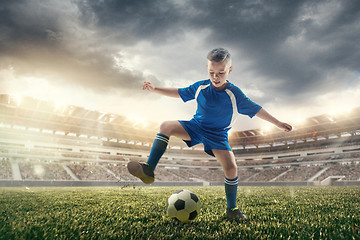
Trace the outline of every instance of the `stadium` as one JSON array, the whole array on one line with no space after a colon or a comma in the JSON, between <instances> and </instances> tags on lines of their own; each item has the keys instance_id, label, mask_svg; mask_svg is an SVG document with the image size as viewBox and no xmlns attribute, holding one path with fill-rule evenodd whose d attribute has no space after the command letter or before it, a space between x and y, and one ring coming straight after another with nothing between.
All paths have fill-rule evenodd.
<instances>
[{"instance_id":1,"label":"stadium","mask_svg":"<svg viewBox=\"0 0 360 240\"><path fill-rule=\"evenodd\" d=\"M70 105L61 105L28 97L21 97L3 94L0 99L0 186L112 186L143 185L139 181L130 175L125 167L129 160L146 161L153 140L158 128L157 124L132 121L125 116L92 110ZM229 139L238 164L239 185L250 186L353 185L360 185L360 107L340 116L325 114L311 117L296 126L292 132L285 133L277 129L255 129L243 131L231 132ZM156 176L155 186L202 186L223 185L224 175L221 166L215 159L204 153L201 145L189 148L180 139L172 138L167 150L155 172Z\"/></svg>"},{"instance_id":2,"label":"stadium","mask_svg":"<svg viewBox=\"0 0 360 240\"><path fill-rule=\"evenodd\" d=\"M0 210L0 239L291 239L356 239L359 234L359 226L360 140L360 107L344 115L321 115L308 118L289 133L274 129L256 129L232 132L229 139L237 161L239 181L238 194L238 205L251 219L242 223L226 220L224 213L226 202L224 195L224 173L217 160L204 153L201 144L189 149L180 139L172 138L155 172L155 183L146 186L128 173L126 165L131 160L146 161L155 135L158 129L157 124L134 121L122 115L91 110L71 105L62 105L29 97L22 97L4 94L0 96ZM184 188L197 194L201 208L195 220L190 223L178 223L166 213L168 196Z\"/></svg>"}]
</instances>

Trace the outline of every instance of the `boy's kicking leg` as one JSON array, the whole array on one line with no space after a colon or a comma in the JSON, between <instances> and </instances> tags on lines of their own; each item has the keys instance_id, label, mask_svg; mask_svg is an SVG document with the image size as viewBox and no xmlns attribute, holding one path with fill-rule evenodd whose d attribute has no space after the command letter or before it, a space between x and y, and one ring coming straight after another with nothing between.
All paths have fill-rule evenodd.
<instances>
[{"instance_id":1,"label":"boy's kicking leg","mask_svg":"<svg viewBox=\"0 0 360 240\"><path fill-rule=\"evenodd\" d=\"M212 150L215 156L222 166L224 171L225 177L225 192L227 200L227 209L226 214L228 218L233 219L243 220L248 219L248 216L239 210L236 204L237 195L238 179L237 167L234 155L232 151L224 150Z\"/></svg>"},{"instance_id":2,"label":"boy's kicking leg","mask_svg":"<svg viewBox=\"0 0 360 240\"><path fill-rule=\"evenodd\" d=\"M153 143L149 157L146 163L142 163L133 161L130 161L127 166L128 169L131 174L141 179L144 183L149 184L154 183L154 171L160 159L166 150L170 136L175 136L180 138L184 140L190 140L190 137L186 131L178 121L166 121L161 124L160 128L160 132L157 134Z\"/></svg>"}]
</instances>

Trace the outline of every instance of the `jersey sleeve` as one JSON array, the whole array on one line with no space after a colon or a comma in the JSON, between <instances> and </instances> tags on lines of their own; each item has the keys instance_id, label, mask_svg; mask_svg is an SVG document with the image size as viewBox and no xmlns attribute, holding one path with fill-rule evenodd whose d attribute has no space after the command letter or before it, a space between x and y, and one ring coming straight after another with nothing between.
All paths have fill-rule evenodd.
<instances>
[{"instance_id":1,"label":"jersey sleeve","mask_svg":"<svg viewBox=\"0 0 360 240\"><path fill-rule=\"evenodd\" d=\"M259 112L262 107L251 100L239 89L238 88L237 95L237 103L238 113L245 115L247 115L251 118L252 118Z\"/></svg>"},{"instance_id":2,"label":"jersey sleeve","mask_svg":"<svg viewBox=\"0 0 360 240\"><path fill-rule=\"evenodd\" d=\"M205 82L206 81L199 81L187 87L181 88L178 89L178 92L182 100L185 102L195 99L196 92L199 86Z\"/></svg>"}]
</instances>

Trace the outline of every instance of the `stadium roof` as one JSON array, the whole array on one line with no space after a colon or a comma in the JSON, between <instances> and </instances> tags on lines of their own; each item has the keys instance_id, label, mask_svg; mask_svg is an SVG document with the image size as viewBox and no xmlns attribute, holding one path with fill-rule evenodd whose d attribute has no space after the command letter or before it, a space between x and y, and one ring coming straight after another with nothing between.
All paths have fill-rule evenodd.
<instances>
[{"instance_id":1,"label":"stadium roof","mask_svg":"<svg viewBox=\"0 0 360 240\"><path fill-rule=\"evenodd\" d=\"M42 129L58 129L59 131L70 132L75 132L81 134L94 134L96 135L100 133L110 138L113 137L119 137L120 132L124 137L134 135L138 135L139 138L151 134L153 139L155 129L159 128L157 124L149 123L145 129L140 126L136 123L121 115L110 113L106 113L94 110L91 110L71 105L58 106L54 103L40 100L28 97L19 97L1 94L0 97L0 114L2 121L8 121L8 123L35 127Z\"/></svg>"}]
</instances>

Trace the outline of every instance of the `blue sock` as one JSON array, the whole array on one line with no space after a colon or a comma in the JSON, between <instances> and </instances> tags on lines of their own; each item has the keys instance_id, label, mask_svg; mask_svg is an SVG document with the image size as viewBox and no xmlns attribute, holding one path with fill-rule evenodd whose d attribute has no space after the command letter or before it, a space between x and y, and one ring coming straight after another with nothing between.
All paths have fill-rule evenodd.
<instances>
[{"instance_id":1,"label":"blue sock","mask_svg":"<svg viewBox=\"0 0 360 240\"><path fill-rule=\"evenodd\" d=\"M227 209L230 209L236 207L237 190L238 182L238 177L237 177L233 179L229 179L225 177L225 192L227 200Z\"/></svg>"},{"instance_id":2,"label":"blue sock","mask_svg":"<svg viewBox=\"0 0 360 240\"><path fill-rule=\"evenodd\" d=\"M160 133L159 132L156 136L152 146L151 150L147 163L148 164L155 170L156 167L160 159L166 150L168 144L169 138L167 136Z\"/></svg>"}]
</instances>

